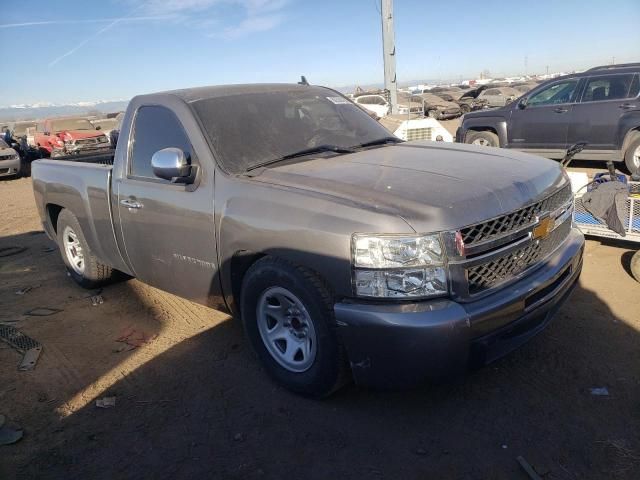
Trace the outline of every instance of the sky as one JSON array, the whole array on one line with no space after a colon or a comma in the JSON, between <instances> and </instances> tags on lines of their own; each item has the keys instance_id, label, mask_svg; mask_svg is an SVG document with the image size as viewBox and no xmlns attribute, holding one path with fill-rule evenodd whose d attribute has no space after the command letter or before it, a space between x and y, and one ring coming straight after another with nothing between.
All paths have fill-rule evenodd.
<instances>
[{"instance_id":1,"label":"sky","mask_svg":"<svg viewBox=\"0 0 640 480\"><path fill-rule=\"evenodd\" d=\"M0 39L4 50L0 94L0 106L39 102L64 103L105 99L128 99L137 94L193 86L234 83L296 82L303 73L311 83L336 87L383 82L380 0L144 0L1 0ZM575 70L602 64L640 61L640 0L580 0L442 1L394 0L398 81L474 78L487 69L494 77L520 74Z\"/></svg>"}]
</instances>

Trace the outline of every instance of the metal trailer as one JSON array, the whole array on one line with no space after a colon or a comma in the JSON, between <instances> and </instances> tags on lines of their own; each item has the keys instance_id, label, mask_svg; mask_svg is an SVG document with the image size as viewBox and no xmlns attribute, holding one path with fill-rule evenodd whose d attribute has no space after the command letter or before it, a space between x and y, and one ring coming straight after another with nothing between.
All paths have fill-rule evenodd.
<instances>
[{"instance_id":1,"label":"metal trailer","mask_svg":"<svg viewBox=\"0 0 640 480\"><path fill-rule=\"evenodd\" d=\"M617 239L640 244L640 182L632 181L628 181L629 193L626 204L628 209L624 226L626 235L624 237L612 231L605 225L601 223L590 213L584 207L581 200L583 195L587 190L587 185L581 188L574 194L575 202L574 214L573 216L576 227L580 229L584 235L589 236L605 238ZM634 277L640 282L640 249L634 255L631 261L631 270Z\"/></svg>"}]
</instances>

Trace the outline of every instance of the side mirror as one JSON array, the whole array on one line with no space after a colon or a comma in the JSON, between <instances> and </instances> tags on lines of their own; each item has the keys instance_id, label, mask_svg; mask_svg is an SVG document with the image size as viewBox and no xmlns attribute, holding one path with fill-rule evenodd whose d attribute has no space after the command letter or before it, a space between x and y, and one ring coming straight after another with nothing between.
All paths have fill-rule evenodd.
<instances>
[{"instance_id":1,"label":"side mirror","mask_svg":"<svg viewBox=\"0 0 640 480\"><path fill-rule=\"evenodd\" d=\"M170 147L158 151L152 155L151 161L153 172L157 177L176 183L192 183L195 172L195 168L189 164L189 160L181 149Z\"/></svg>"},{"instance_id":2,"label":"side mirror","mask_svg":"<svg viewBox=\"0 0 640 480\"><path fill-rule=\"evenodd\" d=\"M528 102L526 97L524 97L517 103L518 108L522 110L526 108Z\"/></svg>"}]
</instances>

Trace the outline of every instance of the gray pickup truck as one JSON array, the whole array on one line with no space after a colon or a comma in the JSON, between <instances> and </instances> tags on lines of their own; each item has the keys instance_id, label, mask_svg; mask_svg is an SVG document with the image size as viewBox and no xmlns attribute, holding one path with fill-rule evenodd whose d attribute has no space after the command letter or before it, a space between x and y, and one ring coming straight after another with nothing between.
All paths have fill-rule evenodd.
<instances>
[{"instance_id":1,"label":"gray pickup truck","mask_svg":"<svg viewBox=\"0 0 640 480\"><path fill-rule=\"evenodd\" d=\"M33 163L33 184L37 204L47 235L56 240L70 276L87 288L130 275L155 287L231 313L241 319L249 341L267 372L288 389L311 396L325 396L352 378L362 386L399 387L466 371L469 367L485 364L516 348L544 328L577 281L582 266L583 236L572 227L572 196L567 176L555 162L522 153L463 145L400 141L353 103L332 89L302 85L252 85L196 88L134 97L125 115L112 165L42 159Z\"/></svg>"}]
</instances>

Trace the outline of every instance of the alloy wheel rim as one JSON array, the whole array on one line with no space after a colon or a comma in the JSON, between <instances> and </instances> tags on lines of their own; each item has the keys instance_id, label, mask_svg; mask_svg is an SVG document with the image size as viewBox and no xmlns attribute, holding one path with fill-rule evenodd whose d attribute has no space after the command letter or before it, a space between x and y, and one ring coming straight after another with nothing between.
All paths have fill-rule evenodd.
<instances>
[{"instance_id":1,"label":"alloy wheel rim","mask_svg":"<svg viewBox=\"0 0 640 480\"><path fill-rule=\"evenodd\" d=\"M483 138L477 138L479 139L475 139L472 143L473 145L486 146L490 146L490 142L487 140Z\"/></svg>"},{"instance_id":2,"label":"alloy wheel rim","mask_svg":"<svg viewBox=\"0 0 640 480\"><path fill-rule=\"evenodd\" d=\"M77 235L71 227L67 226L63 232L63 245L67 259L72 269L77 273L83 275L85 267L84 254Z\"/></svg>"},{"instance_id":3,"label":"alloy wheel rim","mask_svg":"<svg viewBox=\"0 0 640 480\"><path fill-rule=\"evenodd\" d=\"M256 312L259 332L264 345L271 356L279 365L291 372L300 373L309 369L314 362L317 352L317 338L315 328L307 311L303 304L293 293L282 287L271 287L264 291L258 301Z\"/></svg>"},{"instance_id":4,"label":"alloy wheel rim","mask_svg":"<svg viewBox=\"0 0 640 480\"><path fill-rule=\"evenodd\" d=\"M636 169L640 169L640 146L637 146L632 156L632 161L633 165Z\"/></svg>"}]
</instances>

